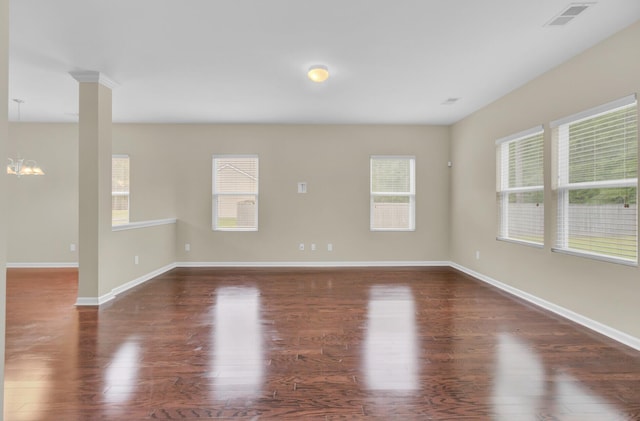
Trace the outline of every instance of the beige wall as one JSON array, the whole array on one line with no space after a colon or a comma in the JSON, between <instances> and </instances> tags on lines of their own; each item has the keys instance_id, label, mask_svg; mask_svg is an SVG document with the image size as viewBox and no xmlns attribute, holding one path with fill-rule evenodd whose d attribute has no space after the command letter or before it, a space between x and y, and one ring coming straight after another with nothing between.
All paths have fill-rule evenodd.
<instances>
[{"instance_id":1,"label":"beige wall","mask_svg":"<svg viewBox=\"0 0 640 421\"><path fill-rule=\"evenodd\" d=\"M152 220L176 217L176 207L175 192L176 180L175 175L180 171L187 171L175 155L175 150L181 148L181 138L172 134L163 134L163 128L154 130L152 125L145 125L113 124L112 153L130 155L130 176L131 180L130 193L130 221Z\"/></svg>"},{"instance_id":2,"label":"beige wall","mask_svg":"<svg viewBox=\"0 0 640 421\"><path fill-rule=\"evenodd\" d=\"M638 268L603 262L551 252L555 230L555 202L551 187L551 166L548 125L551 121L610 101L640 91L640 22L627 29L452 126L451 153L454 165L451 182L451 260L468 268L636 337L640 337L640 307L637 302L640 292L640 273ZM495 152L495 139L544 123L547 130L545 156L545 219L546 233L544 250L495 240L497 227ZM480 260L475 259L475 251L480 251Z\"/></svg>"},{"instance_id":3,"label":"beige wall","mask_svg":"<svg viewBox=\"0 0 640 421\"><path fill-rule=\"evenodd\" d=\"M103 296L127 283L135 280L174 263L175 259L176 224L163 225L113 232L106 239L102 253L103 258L101 271L103 281L99 286L99 296ZM138 255L138 265L133 259Z\"/></svg>"},{"instance_id":4,"label":"beige wall","mask_svg":"<svg viewBox=\"0 0 640 421\"><path fill-rule=\"evenodd\" d=\"M176 140L175 162L183 169L177 172L178 261L204 262L388 261L435 261L448 259L448 211L449 191L447 162L449 158L448 129L444 127L412 126L369 126L248 125L244 126L183 126L153 127L158 137L171 136ZM255 232L221 232L211 230L211 180L212 154L258 154L260 161L259 231ZM416 232L370 232L369 227L369 156L378 154L416 155ZM297 182L308 182L308 194L297 194ZM184 252L184 243L191 244L191 252ZM332 243L335 251L327 252L327 243ZM298 245L305 242L305 251L298 251ZM317 245L317 251L310 251L311 242Z\"/></svg>"},{"instance_id":5,"label":"beige wall","mask_svg":"<svg viewBox=\"0 0 640 421\"><path fill-rule=\"evenodd\" d=\"M70 243L78 244L78 133L76 124L40 124L10 123L8 155L15 158L19 153L22 158L37 160L47 174L43 177L7 177L9 205L8 214L9 221L8 234L11 240L8 250L8 261L12 263L62 263L77 262L77 252L70 251Z\"/></svg>"},{"instance_id":6,"label":"beige wall","mask_svg":"<svg viewBox=\"0 0 640 421\"><path fill-rule=\"evenodd\" d=\"M8 216L10 223L7 231L12 243L8 250L8 261L15 264L44 263L77 263L77 252L70 251L70 243L78 244L78 124L10 123L9 130L8 155L15 157L18 153L22 158L36 159L47 174L42 177L7 177L9 203ZM175 217L175 201L174 176L170 166L173 159L169 150L159 141L134 129L113 141L113 153L125 153L130 155L132 162L131 176L134 181L132 188L132 204L131 221ZM136 136L136 142L132 141L131 136ZM116 126L114 132L119 132Z\"/></svg>"},{"instance_id":7,"label":"beige wall","mask_svg":"<svg viewBox=\"0 0 640 421\"><path fill-rule=\"evenodd\" d=\"M10 157L19 153L23 157L37 160L47 174L42 177L6 177L9 201L8 218L8 235L11 240L8 249L8 262L19 265L40 264L76 264L78 259L77 251L70 251L70 243L78 245L78 124L10 123L8 149ZM134 143L127 134L113 141L113 153L129 153L133 164L131 176L135 183L132 189L132 221L175 217L175 200L174 175L171 169L172 152L162 145L161 141L131 131L137 138ZM107 233L104 243L107 257L103 263L104 271L98 290L99 296L109 293L112 289L174 262L175 258L175 224L167 227L151 227L122 232ZM139 255L139 265L134 265L134 255Z\"/></svg>"},{"instance_id":8,"label":"beige wall","mask_svg":"<svg viewBox=\"0 0 640 421\"><path fill-rule=\"evenodd\" d=\"M131 159L131 221L177 217L177 260L188 262L404 261L448 261L449 145L447 127L413 126L186 125L115 124L113 130L113 153L128 154ZM69 245L77 236L77 186L73 179L77 173L77 126L73 124L23 124L12 124L12 148L20 147L23 155L32 154L47 171L46 177L14 179L9 191L25 203L33 203L35 210L26 212L15 209L10 216L15 243L10 246L10 262L65 262L74 261ZM211 228L211 155L220 153L258 153L260 158L259 232L214 232ZM369 155L395 154L416 155L417 177L416 232L369 232ZM308 182L308 193L303 195L296 193L298 181ZM301 253L297 248L299 241L307 244L307 250ZM27 238L39 236L39 243L33 247ZM184 252L185 242L191 243L191 253ZM327 242L333 243L334 252L327 252ZM319 249L313 252L308 248L313 241Z\"/></svg>"}]
</instances>

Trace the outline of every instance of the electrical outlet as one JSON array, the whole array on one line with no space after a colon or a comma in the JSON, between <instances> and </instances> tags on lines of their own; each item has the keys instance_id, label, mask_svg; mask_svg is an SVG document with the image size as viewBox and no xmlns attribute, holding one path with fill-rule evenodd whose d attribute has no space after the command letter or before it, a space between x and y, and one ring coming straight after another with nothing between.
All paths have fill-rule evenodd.
<instances>
[{"instance_id":1,"label":"electrical outlet","mask_svg":"<svg viewBox=\"0 0 640 421\"><path fill-rule=\"evenodd\" d=\"M480 258L480 251L478 250L476 250L475 255L476 260L479 260Z\"/></svg>"},{"instance_id":2,"label":"electrical outlet","mask_svg":"<svg viewBox=\"0 0 640 421\"><path fill-rule=\"evenodd\" d=\"M75 243L71 243L69 247L69 249L71 252L75 252L76 250L76 245Z\"/></svg>"},{"instance_id":3,"label":"electrical outlet","mask_svg":"<svg viewBox=\"0 0 640 421\"><path fill-rule=\"evenodd\" d=\"M332 243L328 243L327 246L327 251L331 252L332 250L333 252L333 247Z\"/></svg>"},{"instance_id":4,"label":"electrical outlet","mask_svg":"<svg viewBox=\"0 0 640 421\"><path fill-rule=\"evenodd\" d=\"M303 251L305 250L305 246L304 243L299 243L298 248L299 251Z\"/></svg>"},{"instance_id":5,"label":"electrical outlet","mask_svg":"<svg viewBox=\"0 0 640 421\"><path fill-rule=\"evenodd\" d=\"M139 263L139 256L135 255L137 256L134 256L134 264L138 265Z\"/></svg>"},{"instance_id":6,"label":"electrical outlet","mask_svg":"<svg viewBox=\"0 0 640 421\"><path fill-rule=\"evenodd\" d=\"M311 251L316 251L316 245L317 244L313 243L311 245Z\"/></svg>"},{"instance_id":7,"label":"electrical outlet","mask_svg":"<svg viewBox=\"0 0 640 421\"><path fill-rule=\"evenodd\" d=\"M191 248L190 243L185 243L185 244L184 248L186 252L189 252Z\"/></svg>"}]
</instances>

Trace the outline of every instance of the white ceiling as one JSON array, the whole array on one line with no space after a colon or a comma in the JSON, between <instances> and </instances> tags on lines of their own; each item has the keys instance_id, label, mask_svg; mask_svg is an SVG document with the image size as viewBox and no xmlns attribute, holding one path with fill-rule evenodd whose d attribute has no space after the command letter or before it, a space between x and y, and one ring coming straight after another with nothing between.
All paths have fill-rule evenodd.
<instances>
[{"instance_id":1,"label":"white ceiling","mask_svg":"<svg viewBox=\"0 0 640 421\"><path fill-rule=\"evenodd\" d=\"M10 98L22 98L21 121L77 121L78 85L68 72L80 70L99 71L120 85L113 93L113 119L118 122L451 124L640 19L640 0L600 0L564 28L543 26L571 3L566 0L271 0L11 0ZM313 64L327 64L332 77L322 85L307 80L306 70ZM10 101L10 120L17 120L17 104ZM441 105L451 97L461 98L455 105Z\"/></svg>"}]
</instances>

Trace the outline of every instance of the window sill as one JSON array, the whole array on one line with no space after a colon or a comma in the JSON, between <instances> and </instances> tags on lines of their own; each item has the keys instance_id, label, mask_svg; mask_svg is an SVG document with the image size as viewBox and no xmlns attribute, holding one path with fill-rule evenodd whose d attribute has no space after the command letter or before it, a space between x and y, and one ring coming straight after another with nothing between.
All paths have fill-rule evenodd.
<instances>
[{"instance_id":1,"label":"window sill","mask_svg":"<svg viewBox=\"0 0 640 421\"><path fill-rule=\"evenodd\" d=\"M256 228L212 228L212 231L217 232L256 232L259 230Z\"/></svg>"},{"instance_id":2,"label":"window sill","mask_svg":"<svg viewBox=\"0 0 640 421\"><path fill-rule=\"evenodd\" d=\"M371 232L414 232L417 230L413 229L370 229Z\"/></svg>"},{"instance_id":3,"label":"window sill","mask_svg":"<svg viewBox=\"0 0 640 421\"><path fill-rule=\"evenodd\" d=\"M544 248L544 244L536 243L523 240L514 239L503 237L496 237L496 240L501 241L532 247L541 249Z\"/></svg>"},{"instance_id":4,"label":"window sill","mask_svg":"<svg viewBox=\"0 0 640 421\"><path fill-rule=\"evenodd\" d=\"M638 262L636 261L625 259L606 256L598 254L581 251L573 249L555 248L551 248L552 252L554 252L580 257L582 257L605 262L619 264L636 267L638 266Z\"/></svg>"},{"instance_id":5,"label":"window sill","mask_svg":"<svg viewBox=\"0 0 640 421\"><path fill-rule=\"evenodd\" d=\"M134 229L150 227L162 225L175 224L178 220L175 218L169 218L165 219L151 220L146 221L134 222L131 223L112 226L112 232L118 231L122 231Z\"/></svg>"}]
</instances>

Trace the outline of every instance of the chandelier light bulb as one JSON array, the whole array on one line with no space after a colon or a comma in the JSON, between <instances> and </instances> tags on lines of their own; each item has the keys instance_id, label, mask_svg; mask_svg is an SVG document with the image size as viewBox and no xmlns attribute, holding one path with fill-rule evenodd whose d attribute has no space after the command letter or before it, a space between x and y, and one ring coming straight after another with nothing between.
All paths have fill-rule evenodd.
<instances>
[{"instance_id":1,"label":"chandelier light bulb","mask_svg":"<svg viewBox=\"0 0 640 421\"><path fill-rule=\"evenodd\" d=\"M15 175L19 178L26 175L45 175L45 173L35 160L26 160L18 156L16 159L8 158L6 169L6 173L10 175ZM21 120L21 111L20 107L25 101L21 99L12 99L17 104L18 110L18 122L22 121Z\"/></svg>"}]
</instances>

